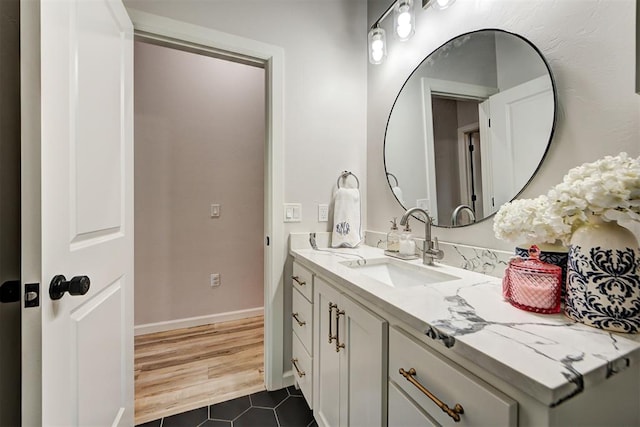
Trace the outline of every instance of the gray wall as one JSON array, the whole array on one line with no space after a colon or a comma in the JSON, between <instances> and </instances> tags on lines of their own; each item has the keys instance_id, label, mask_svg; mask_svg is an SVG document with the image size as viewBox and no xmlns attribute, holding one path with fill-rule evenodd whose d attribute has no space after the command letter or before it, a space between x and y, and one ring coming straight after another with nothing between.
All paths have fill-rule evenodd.
<instances>
[{"instance_id":1,"label":"gray wall","mask_svg":"<svg viewBox=\"0 0 640 427\"><path fill-rule=\"evenodd\" d=\"M0 211L0 285L8 280L20 279L20 97L19 34L19 0L5 0L0 2L0 200L2 201ZM20 425L20 357L21 341L20 318L20 302L0 304L0 426Z\"/></svg>"},{"instance_id":2,"label":"gray wall","mask_svg":"<svg viewBox=\"0 0 640 427\"><path fill-rule=\"evenodd\" d=\"M136 41L134 50L135 72L135 319L136 325L263 307L263 263L265 104L265 69ZM221 287L210 288L210 273L221 273ZM210 218L211 203L221 204L221 218Z\"/></svg>"},{"instance_id":3,"label":"gray wall","mask_svg":"<svg viewBox=\"0 0 640 427\"><path fill-rule=\"evenodd\" d=\"M528 1L498 0L483 2L472 0L458 0L449 9L438 11L432 9L420 10L416 19L416 33L412 39L402 44L389 37L388 57L382 65L368 67L367 171L368 175L368 228L374 230L386 230L388 218L403 213L386 184L382 158L384 131L386 120L396 95L407 77L424 57L443 43L461 33L483 28L500 28L523 35L537 46L550 64L558 86L559 108L555 135L546 159L537 175L521 197L535 197L559 182L568 169L580 164L623 151L635 157L640 154L638 118L639 104L635 89L635 0L604 2L594 0L567 0L563 1L541 0ZM435 229L434 234L442 240L493 248L511 250L512 244L495 239L492 228L493 220L460 229ZM388 1L368 0L369 23L374 22L384 10Z\"/></svg>"}]
</instances>

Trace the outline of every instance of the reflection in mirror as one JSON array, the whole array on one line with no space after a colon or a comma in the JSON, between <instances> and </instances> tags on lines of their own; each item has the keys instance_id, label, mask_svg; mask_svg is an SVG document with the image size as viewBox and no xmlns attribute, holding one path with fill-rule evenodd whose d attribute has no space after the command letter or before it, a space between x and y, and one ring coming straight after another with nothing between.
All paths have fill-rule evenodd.
<instances>
[{"instance_id":1,"label":"reflection in mirror","mask_svg":"<svg viewBox=\"0 0 640 427\"><path fill-rule=\"evenodd\" d=\"M429 55L412 73L397 97L388 120L385 141L384 156L387 179L395 197L405 209L417 206L427 209L434 220L434 225L448 227L466 225L487 218L522 191L539 167L546 153L553 133L556 111L555 89L549 68L539 51L528 41L520 36L500 30L480 30L454 38Z\"/></svg>"}]
</instances>

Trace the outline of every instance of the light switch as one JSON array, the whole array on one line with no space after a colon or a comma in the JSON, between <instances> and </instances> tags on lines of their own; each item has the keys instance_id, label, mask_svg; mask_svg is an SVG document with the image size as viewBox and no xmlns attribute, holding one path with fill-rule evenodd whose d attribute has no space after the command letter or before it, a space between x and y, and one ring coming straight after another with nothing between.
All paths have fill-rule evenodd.
<instances>
[{"instance_id":1,"label":"light switch","mask_svg":"<svg viewBox=\"0 0 640 427\"><path fill-rule=\"evenodd\" d=\"M284 203L284 222L300 222L302 217L302 209L301 204L297 203Z\"/></svg>"},{"instance_id":2,"label":"light switch","mask_svg":"<svg viewBox=\"0 0 640 427\"><path fill-rule=\"evenodd\" d=\"M212 218L216 218L220 217L220 204L211 204L211 207L210 214Z\"/></svg>"}]
</instances>

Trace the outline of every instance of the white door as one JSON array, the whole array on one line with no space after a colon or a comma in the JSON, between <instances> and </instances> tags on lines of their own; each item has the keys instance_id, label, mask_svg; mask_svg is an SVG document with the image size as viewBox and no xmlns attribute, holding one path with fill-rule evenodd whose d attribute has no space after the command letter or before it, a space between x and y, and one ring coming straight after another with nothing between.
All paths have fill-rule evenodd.
<instances>
[{"instance_id":1,"label":"white door","mask_svg":"<svg viewBox=\"0 0 640 427\"><path fill-rule=\"evenodd\" d=\"M554 100L551 82L549 76L542 76L489 97L490 121L490 148L492 168L491 173L492 178L494 205L499 206L510 201L522 187L526 184L537 168L540 160L544 155L553 122Z\"/></svg>"},{"instance_id":2,"label":"white door","mask_svg":"<svg viewBox=\"0 0 640 427\"><path fill-rule=\"evenodd\" d=\"M40 282L40 308L23 308L23 425L90 426L133 425L133 158L132 25L121 2L116 0L43 0L39 2L23 1L21 23L23 74L22 92L23 172L23 282ZM55 275L88 276L91 285L84 295L65 294L56 301L49 295L50 282Z\"/></svg>"}]
</instances>

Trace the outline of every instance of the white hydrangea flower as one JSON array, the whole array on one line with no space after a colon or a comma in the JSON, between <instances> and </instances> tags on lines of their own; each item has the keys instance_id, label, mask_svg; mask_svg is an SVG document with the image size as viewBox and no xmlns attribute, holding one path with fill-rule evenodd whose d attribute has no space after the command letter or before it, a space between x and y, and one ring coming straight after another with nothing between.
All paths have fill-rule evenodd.
<instances>
[{"instance_id":1,"label":"white hydrangea flower","mask_svg":"<svg viewBox=\"0 0 640 427\"><path fill-rule=\"evenodd\" d=\"M623 152L616 156L607 156L594 162L581 165L569 170L562 182L551 189L546 196L541 196L535 199L525 199L515 200L502 206L495 216L494 223L494 231L497 238L517 243L553 243L558 239L567 244L576 228L585 223L590 213L602 216L607 221L633 220L640 221L640 158L634 159Z\"/></svg>"},{"instance_id":2,"label":"white hydrangea flower","mask_svg":"<svg viewBox=\"0 0 640 427\"><path fill-rule=\"evenodd\" d=\"M550 202L550 215L561 217L566 225L570 226L572 232L587 220L587 212L602 216L605 220L612 221L629 220L640 220L640 157L636 159L630 157L624 152L616 156L607 156L597 161L581 165L570 170L565 176L562 182L550 190L547 195ZM565 243L569 240L571 233L561 238Z\"/></svg>"},{"instance_id":3,"label":"white hydrangea flower","mask_svg":"<svg viewBox=\"0 0 640 427\"><path fill-rule=\"evenodd\" d=\"M494 232L497 238L510 241L516 244L535 243L554 243L564 234L571 229L558 217L550 216L549 199L543 195L533 199L518 199L503 205L496 214L494 221Z\"/></svg>"}]
</instances>

